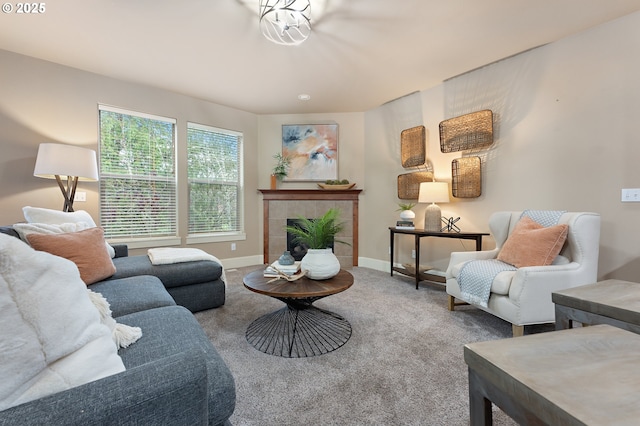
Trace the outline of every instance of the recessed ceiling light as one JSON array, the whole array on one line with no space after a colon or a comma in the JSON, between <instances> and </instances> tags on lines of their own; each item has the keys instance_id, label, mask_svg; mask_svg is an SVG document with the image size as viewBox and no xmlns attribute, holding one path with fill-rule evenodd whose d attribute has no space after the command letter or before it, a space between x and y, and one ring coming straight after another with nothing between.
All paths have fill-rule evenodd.
<instances>
[{"instance_id":1,"label":"recessed ceiling light","mask_svg":"<svg viewBox=\"0 0 640 426\"><path fill-rule=\"evenodd\" d=\"M311 99L311 96L309 94L305 94L303 93L298 95L298 99L302 101L307 101Z\"/></svg>"}]
</instances>

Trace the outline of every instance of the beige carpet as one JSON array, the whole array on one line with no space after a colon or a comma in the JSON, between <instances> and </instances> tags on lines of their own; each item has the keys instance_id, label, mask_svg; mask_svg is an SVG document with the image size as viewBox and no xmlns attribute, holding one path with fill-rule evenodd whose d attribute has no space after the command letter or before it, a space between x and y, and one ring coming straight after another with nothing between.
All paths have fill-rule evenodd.
<instances>
[{"instance_id":1,"label":"beige carpet","mask_svg":"<svg viewBox=\"0 0 640 426\"><path fill-rule=\"evenodd\" d=\"M465 343L510 337L511 328L509 324L473 307L467 306L453 312L448 312L446 294L443 286L423 283L417 291L412 279L365 268L355 268L351 271L355 278L354 285L348 291L316 301L316 306L336 312L350 321L353 331L351 339L337 351L314 357L297 359L283 358L261 353L246 342L245 332L250 323L260 316L284 306L282 302L247 290L242 286L242 277L260 266L227 271L228 286L227 301L223 307L195 314L197 318L235 376L237 391L237 405L231 420L234 425L469 425L467 368L463 358L463 347ZM496 408L494 418L495 425L513 425L513 421ZM553 328L542 326L530 331L542 332Z\"/></svg>"}]
</instances>

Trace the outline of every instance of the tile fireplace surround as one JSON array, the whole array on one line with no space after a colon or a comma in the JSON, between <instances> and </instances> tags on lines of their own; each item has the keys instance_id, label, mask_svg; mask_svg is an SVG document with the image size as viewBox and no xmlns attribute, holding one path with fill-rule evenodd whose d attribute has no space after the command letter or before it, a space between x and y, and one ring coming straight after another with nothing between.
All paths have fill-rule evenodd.
<instances>
[{"instance_id":1,"label":"tile fireplace surround","mask_svg":"<svg viewBox=\"0 0 640 426\"><path fill-rule=\"evenodd\" d=\"M334 251L344 269L358 264L358 205L360 189L344 190L306 190L302 189L282 190L272 190L260 189L263 196L263 211L264 215L263 234L263 254L265 263L270 263L278 259L286 249L287 244L285 227L287 219L294 219L300 216L312 219L320 216L333 207L341 210L340 220L346 223L345 229L335 237L350 244L335 244Z\"/></svg>"}]
</instances>

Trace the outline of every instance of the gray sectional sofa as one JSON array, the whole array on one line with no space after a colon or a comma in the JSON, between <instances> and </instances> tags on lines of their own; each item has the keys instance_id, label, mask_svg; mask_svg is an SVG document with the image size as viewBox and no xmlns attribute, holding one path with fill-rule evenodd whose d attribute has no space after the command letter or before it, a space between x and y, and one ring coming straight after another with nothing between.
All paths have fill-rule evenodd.
<instances>
[{"instance_id":1,"label":"gray sectional sofa","mask_svg":"<svg viewBox=\"0 0 640 426\"><path fill-rule=\"evenodd\" d=\"M224 284L221 280L222 267L215 262L203 261L169 265L152 266L145 256L127 256L126 247L118 246L116 252L118 257L114 260L117 270L117 274L106 280L90 285L90 289L103 295L109 302L114 320L120 323L141 328L143 335L136 343L117 351L127 370L123 372L1 411L0 425L211 425L228 424L235 407L235 384L232 374L209 340L191 312L224 305ZM18 237L17 233L10 227L0 227L0 232Z\"/></svg>"}]
</instances>

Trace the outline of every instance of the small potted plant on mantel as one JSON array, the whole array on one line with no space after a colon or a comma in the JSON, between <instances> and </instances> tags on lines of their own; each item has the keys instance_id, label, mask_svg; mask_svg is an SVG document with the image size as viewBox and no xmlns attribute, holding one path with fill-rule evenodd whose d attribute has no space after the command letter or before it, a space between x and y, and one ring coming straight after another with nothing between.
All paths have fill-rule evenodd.
<instances>
[{"instance_id":1,"label":"small potted plant on mantel","mask_svg":"<svg viewBox=\"0 0 640 426\"><path fill-rule=\"evenodd\" d=\"M300 267L302 271L306 271L306 276L311 279L318 280L328 279L338 274L340 270L340 263L330 247L332 243L338 243L349 244L345 242L337 239L334 237L344 229L345 223L339 221L340 210L335 208L331 208L321 217L314 219L309 219L299 216L297 225L286 226L286 231L292 234L295 242L304 245L308 248L307 252L301 261Z\"/></svg>"},{"instance_id":2,"label":"small potted plant on mantel","mask_svg":"<svg viewBox=\"0 0 640 426\"><path fill-rule=\"evenodd\" d=\"M271 189L277 189L277 181L282 181L282 179L288 175L289 168L291 163L290 157L286 156L281 153L277 153L272 157L276 160L276 164L272 170L271 179Z\"/></svg>"}]
</instances>

